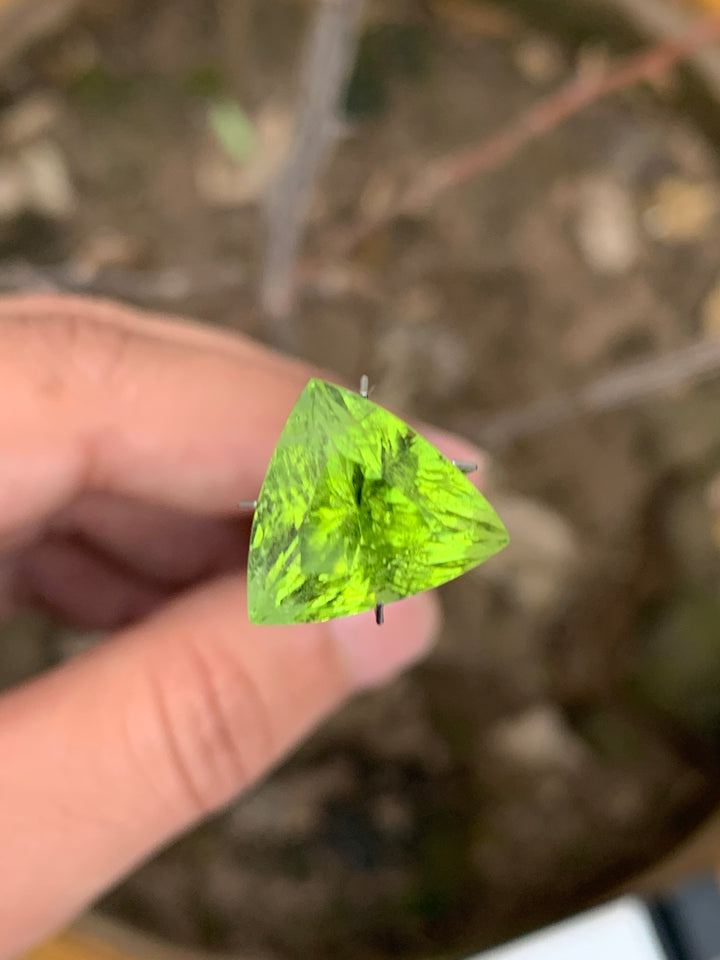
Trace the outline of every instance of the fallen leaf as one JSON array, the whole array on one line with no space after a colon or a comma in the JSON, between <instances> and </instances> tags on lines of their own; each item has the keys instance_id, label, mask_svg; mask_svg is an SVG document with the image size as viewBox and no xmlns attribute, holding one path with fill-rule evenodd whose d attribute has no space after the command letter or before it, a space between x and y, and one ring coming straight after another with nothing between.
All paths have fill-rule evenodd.
<instances>
[{"instance_id":1,"label":"fallen leaf","mask_svg":"<svg viewBox=\"0 0 720 960\"><path fill-rule=\"evenodd\" d=\"M697 239L703 235L718 210L718 192L713 184L702 182L694 182L675 177L668 177L661 181L645 210L644 219L646 230L654 239L667 242L685 242Z\"/></svg>"},{"instance_id":2,"label":"fallen leaf","mask_svg":"<svg viewBox=\"0 0 720 960\"><path fill-rule=\"evenodd\" d=\"M705 299L702 307L701 318L703 333L707 338L716 340L720 339L720 279L712 289Z\"/></svg>"}]
</instances>

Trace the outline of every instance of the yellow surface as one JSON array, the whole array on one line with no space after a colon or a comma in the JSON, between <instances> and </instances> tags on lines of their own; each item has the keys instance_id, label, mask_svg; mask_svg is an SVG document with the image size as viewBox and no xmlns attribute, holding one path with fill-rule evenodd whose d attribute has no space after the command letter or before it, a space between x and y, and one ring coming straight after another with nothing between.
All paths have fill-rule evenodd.
<instances>
[{"instance_id":1,"label":"yellow surface","mask_svg":"<svg viewBox=\"0 0 720 960\"><path fill-rule=\"evenodd\" d=\"M267 960L261 956L244 954L231 956L177 947L137 932L116 921L90 913L81 919L70 929L23 955L19 960Z\"/></svg>"},{"instance_id":2,"label":"yellow surface","mask_svg":"<svg viewBox=\"0 0 720 960\"><path fill-rule=\"evenodd\" d=\"M69 931L38 947L23 956L20 960L136 960L135 956L115 948L93 937L77 932Z\"/></svg>"}]
</instances>

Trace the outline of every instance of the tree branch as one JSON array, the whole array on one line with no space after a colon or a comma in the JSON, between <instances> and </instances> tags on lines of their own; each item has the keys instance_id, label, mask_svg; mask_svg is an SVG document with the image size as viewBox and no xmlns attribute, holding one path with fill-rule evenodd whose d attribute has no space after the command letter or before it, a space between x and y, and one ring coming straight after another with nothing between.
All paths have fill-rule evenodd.
<instances>
[{"instance_id":1,"label":"tree branch","mask_svg":"<svg viewBox=\"0 0 720 960\"><path fill-rule=\"evenodd\" d=\"M271 191L266 208L267 226L266 256L261 287L261 303L274 328L275 337L283 347L292 340L289 322L293 299L295 262L310 201L311 190L340 131L339 105L354 61L364 0L320 0L306 40L302 63L299 102L293 138L285 164Z\"/></svg>"},{"instance_id":2,"label":"tree branch","mask_svg":"<svg viewBox=\"0 0 720 960\"><path fill-rule=\"evenodd\" d=\"M490 417L480 426L479 440L490 449L496 449L578 417L630 407L654 395L689 387L701 382L720 376L720 342L708 340L693 343L686 347L608 373L574 392L533 402L513 410Z\"/></svg>"},{"instance_id":3,"label":"tree branch","mask_svg":"<svg viewBox=\"0 0 720 960\"><path fill-rule=\"evenodd\" d=\"M428 166L393 203L374 217L355 224L335 236L328 250L328 260L336 262L351 255L355 248L372 233L402 215L418 213L431 205L443 192L496 169L529 143L552 130L593 103L640 82L659 78L675 65L696 52L720 39L720 14L716 12L699 18L681 35L664 41L614 64L600 74L581 73L558 90L532 107L488 138L440 158Z\"/></svg>"}]
</instances>

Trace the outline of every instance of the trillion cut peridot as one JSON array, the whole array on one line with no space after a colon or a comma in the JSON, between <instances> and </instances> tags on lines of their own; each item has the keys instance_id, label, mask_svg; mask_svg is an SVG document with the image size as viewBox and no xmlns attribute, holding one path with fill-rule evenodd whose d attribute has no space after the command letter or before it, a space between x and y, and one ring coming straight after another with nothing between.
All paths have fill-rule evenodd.
<instances>
[{"instance_id":1,"label":"trillion cut peridot","mask_svg":"<svg viewBox=\"0 0 720 960\"><path fill-rule=\"evenodd\" d=\"M273 455L261 489L253 521L248 568L248 602L250 622L260 625L322 621L362 611L436 587L462 574L506 546L508 534L492 507L455 465L404 422L358 393L318 379L310 380L290 414Z\"/></svg>"}]
</instances>

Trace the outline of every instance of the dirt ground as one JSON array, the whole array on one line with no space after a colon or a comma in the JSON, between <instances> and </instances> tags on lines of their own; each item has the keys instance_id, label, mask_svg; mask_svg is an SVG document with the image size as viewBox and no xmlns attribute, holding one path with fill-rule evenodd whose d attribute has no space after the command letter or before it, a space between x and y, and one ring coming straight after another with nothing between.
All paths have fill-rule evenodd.
<instances>
[{"instance_id":1,"label":"dirt ground","mask_svg":"<svg viewBox=\"0 0 720 960\"><path fill-rule=\"evenodd\" d=\"M404 217L367 238L345 263L327 259L339 230L382 203L428 161L484 137L607 51L607 37L588 28L583 40L520 10L454 0L398 2L372 10L348 96L347 128L313 202L304 253L308 262L294 322L298 354L354 382L368 372L379 402L490 443L489 496L511 532L507 551L443 591L448 625L432 658L393 686L352 703L255 792L142 868L107 897L100 909L177 942L272 957L445 956L479 948L588 904L663 855L720 800L720 380L675 389L611 413L577 415L554 427L504 435L497 417L524 404L572 392L599 376L720 333L720 177L716 146L675 99L680 78L599 102L513 157L496 172L446 192L422 215ZM260 4L243 41L230 3L192 0L121 3L105 0L0 77L0 290L59 285L204 319L271 340L256 303L263 253L262 195L288 141L304 6L280 0ZM25 616L3 632L0 660L6 684L73 652L85 639ZM255 146L242 164L229 158L208 120L208 106L222 97L240 98L254 125Z\"/></svg>"}]
</instances>

